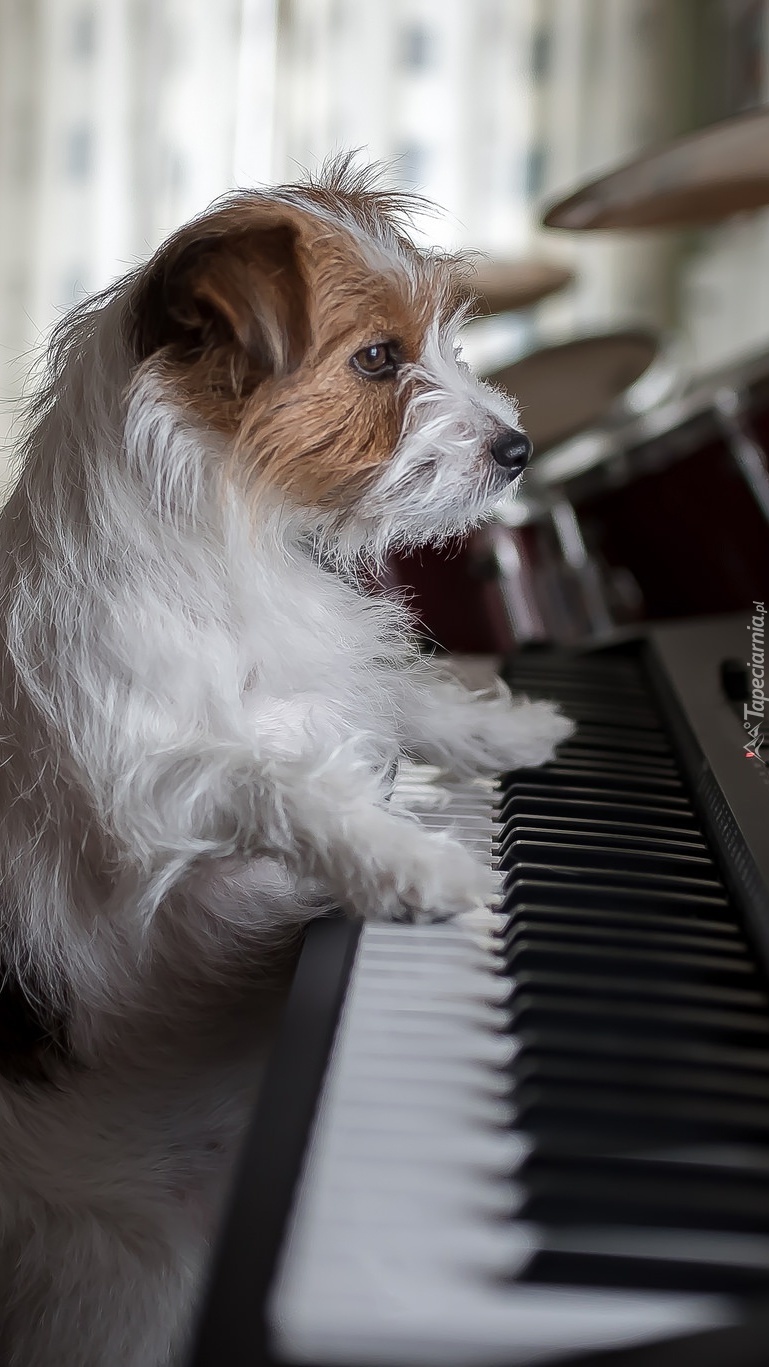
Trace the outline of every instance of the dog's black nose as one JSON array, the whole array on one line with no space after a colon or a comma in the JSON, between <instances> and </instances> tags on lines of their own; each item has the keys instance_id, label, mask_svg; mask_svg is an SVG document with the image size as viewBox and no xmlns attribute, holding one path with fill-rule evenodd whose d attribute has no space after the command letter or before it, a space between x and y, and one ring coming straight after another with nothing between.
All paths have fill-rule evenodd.
<instances>
[{"instance_id":1,"label":"dog's black nose","mask_svg":"<svg viewBox=\"0 0 769 1367\"><path fill-rule=\"evenodd\" d=\"M500 466L511 473L520 474L528 464L533 448L530 438L524 433L511 428L504 428L490 445L490 453L494 461Z\"/></svg>"}]
</instances>

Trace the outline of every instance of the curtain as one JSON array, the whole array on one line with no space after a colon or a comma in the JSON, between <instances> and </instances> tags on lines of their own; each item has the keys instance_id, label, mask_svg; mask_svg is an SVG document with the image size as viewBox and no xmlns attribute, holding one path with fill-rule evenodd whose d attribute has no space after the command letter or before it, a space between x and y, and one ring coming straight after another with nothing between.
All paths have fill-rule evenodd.
<instances>
[{"instance_id":1,"label":"curtain","mask_svg":"<svg viewBox=\"0 0 769 1367\"><path fill-rule=\"evenodd\" d=\"M13 444L18 407L31 362L52 322L85 293L98 289L148 255L171 230L228 188L272 179L276 0L0 0L0 441L6 453Z\"/></svg>"}]
</instances>

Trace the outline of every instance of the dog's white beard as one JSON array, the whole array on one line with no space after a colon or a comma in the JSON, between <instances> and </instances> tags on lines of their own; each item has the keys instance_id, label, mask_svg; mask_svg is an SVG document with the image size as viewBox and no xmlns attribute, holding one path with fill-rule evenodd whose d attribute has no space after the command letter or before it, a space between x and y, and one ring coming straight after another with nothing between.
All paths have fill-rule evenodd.
<instances>
[{"instance_id":1,"label":"dog's white beard","mask_svg":"<svg viewBox=\"0 0 769 1367\"><path fill-rule=\"evenodd\" d=\"M420 364L404 368L400 382L415 390L406 410L402 433L394 454L353 512L337 531L337 544L344 552L370 552L381 559L388 551L438 543L471 530L485 520L494 504L515 490L504 472L484 452L499 425L518 427L518 408L508 396L477 379L455 354L453 329L441 330L436 325L428 336Z\"/></svg>"}]
</instances>

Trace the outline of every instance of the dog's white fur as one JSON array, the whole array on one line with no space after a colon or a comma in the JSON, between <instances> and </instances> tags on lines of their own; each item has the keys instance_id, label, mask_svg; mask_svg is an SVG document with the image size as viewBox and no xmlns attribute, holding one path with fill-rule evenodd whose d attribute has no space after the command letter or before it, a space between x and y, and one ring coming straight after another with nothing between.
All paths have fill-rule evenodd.
<instances>
[{"instance_id":1,"label":"dog's white fur","mask_svg":"<svg viewBox=\"0 0 769 1367\"><path fill-rule=\"evenodd\" d=\"M473 696L417 654L404 606L363 591L351 566L354 555L442 537L477 523L503 488L493 463L480 479L482 449L499 423L517 423L510 401L473 378L454 354L452 327L434 325L414 370L420 382L396 448L355 509L340 518L275 497L255 511L220 474L223 438L199 426L150 365L138 373L125 336L125 306L143 278L139 272L79 312L60 330L17 487L2 515L0 851L3 968L29 999L67 1022L69 1057L46 1082L6 1081L0 1087L0 1359L9 1367L158 1367L181 1352L215 1211L256 1086L262 1053L302 920L336 902L365 917L425 917L462 911L489 894L488 875L461 846L387 810L385 777L393 759L405 750L462 773L544 762L571 728L549 705ZM397 247L380 240L376 249L394 269Z\"/></svg>"}]
</instances>

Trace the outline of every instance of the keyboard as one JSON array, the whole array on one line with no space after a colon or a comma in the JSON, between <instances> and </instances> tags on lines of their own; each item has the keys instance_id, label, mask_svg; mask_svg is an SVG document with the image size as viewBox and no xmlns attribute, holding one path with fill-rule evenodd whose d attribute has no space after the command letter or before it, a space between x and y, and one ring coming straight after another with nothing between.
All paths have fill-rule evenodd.
<instances>
[{"instance_id":1,"label":"keyboard","mask_svg":"<svg viewBox=\"0 0 769 1367\"><path fill-rule=\"evenodd\" d=\"M557 698L579 727L550 765L489 780L447 783L424 765L402 765L390 800L433 828L448 828L499 874L495 904L449 923L409 926L328 919L309 929L278 1044L244 1152L199 1328L193 1367L308 1364L312 1367L417 1367L620 1362L636 1367L766 1365L769 1353L769 771L742 726L751 683L746 668L746 619L668 625L604 650L568 653L537 649L519 654L507 670L511 687L531 697Z\"/></svg>"}]
</instances>

